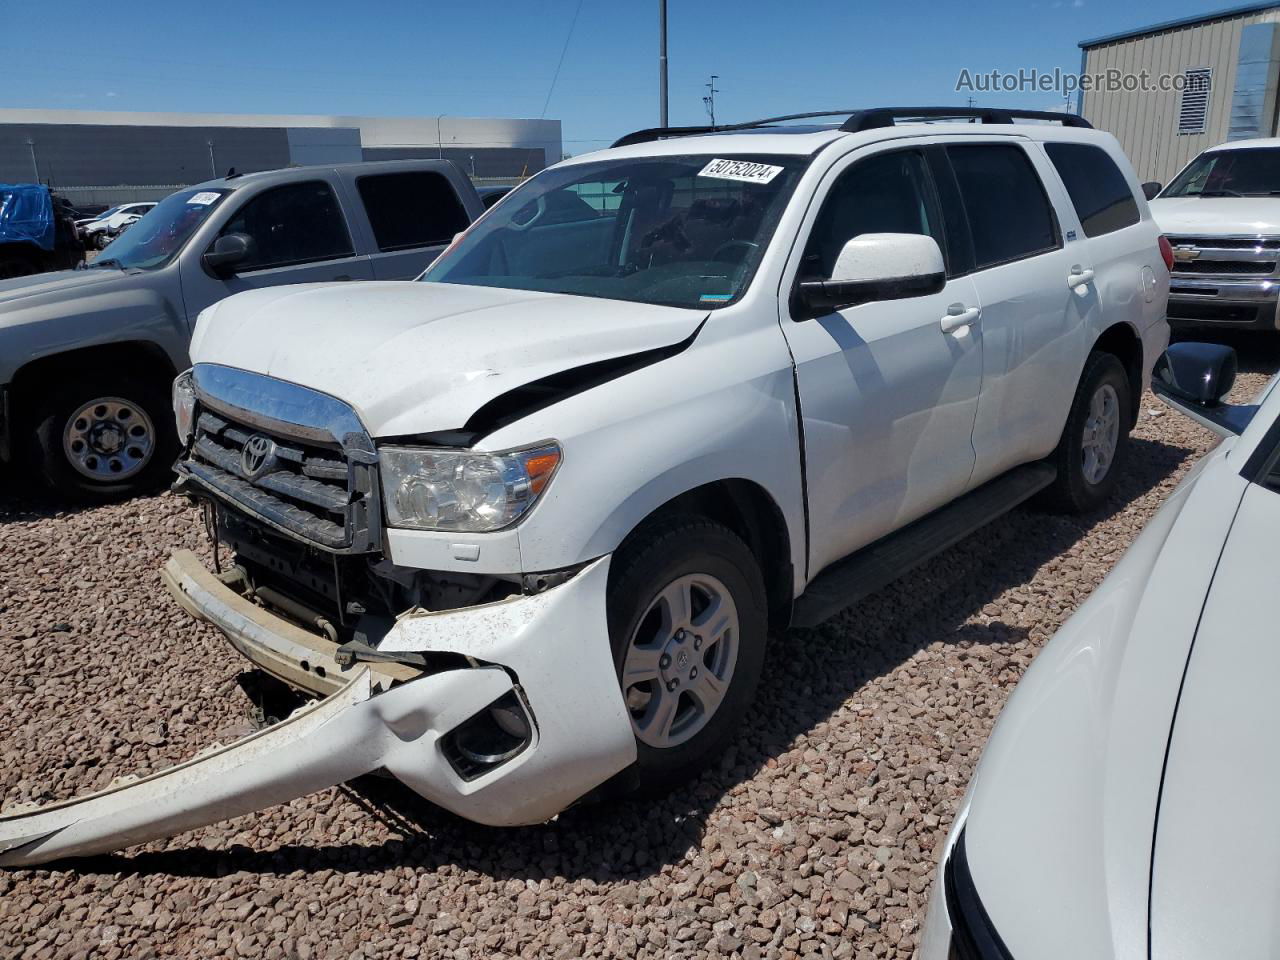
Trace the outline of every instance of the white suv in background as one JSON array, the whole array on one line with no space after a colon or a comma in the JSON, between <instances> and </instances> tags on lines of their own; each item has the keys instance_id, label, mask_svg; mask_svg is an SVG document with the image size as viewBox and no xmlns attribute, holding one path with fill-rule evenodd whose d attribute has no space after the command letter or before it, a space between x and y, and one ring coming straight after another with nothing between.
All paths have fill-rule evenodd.
<instances>
[{"instance_id":1,"label":"white suv in background","mask_svg":"<svg viewBox=\"0 0 1280 960\"><path fill-rule=\"evenodd\" d=\"M753 699L770 627L818 623L1035 493L1064 510L1091 510L1112 491L1153 361L1166 344L1167 266L1139 184L1115 140L1074 117L963 110L862 110L833 125L786 126L786 117L728 128L647 130L544 171L500 201L413 283L318 284L244 292L203 313L190 348L195 366L175 383L175 407L185 447L178 488L202 501L216 548L217 575L186 551L168 561L164 578L183 607L216 625L262 671L320 700L256 735L162 774L49 811L0 819L0 862L21 863L112 848L265 806L382 767L443 808L488 825L544 821L596 788L657 790L715 763Z\"/></svg>"},{"instance_id":2,"label":"white suv in background","mask_svg":"<svg viewBox=\"0 0 1280 960\"><path fill-rule=\"evenodd\" d=\"M157 205L154 201L121 205L110 209L95 218L76 223L87 243L101 249L105 247L110 240L124 228L134 223Z\"/></svg>"},{"instance_id":3,"label":"white suv in background","mask_svg":"<svg viewBox=\"0 0 1280 960\"><path fill-rule=\"evenodd\" d=\"M1173 325L1276 331L1280 325L1280 138L1234 141L1209 149L1193 159L1151 203L1152 215L1173 246L1174 261L1169 302L1169 320Z\"/></svg>"}]
</instances>

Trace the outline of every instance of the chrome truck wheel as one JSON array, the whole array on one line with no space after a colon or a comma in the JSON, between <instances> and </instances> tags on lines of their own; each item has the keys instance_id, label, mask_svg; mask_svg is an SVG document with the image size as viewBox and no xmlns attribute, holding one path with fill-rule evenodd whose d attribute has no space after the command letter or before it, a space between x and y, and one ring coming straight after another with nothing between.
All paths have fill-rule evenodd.
<instances>
[{"instance_id":1,"label":"chrome truck wheel","mask_svg":"<svg viewBox=\"0 0 1280 960\"><path fill-rule=\"evenodd\" d=\"M127 481L145 470L157 446L155 427L146 411L132 402L115 397L101 397L87 402L69 416L63 430L63 450L70 465L84 477L98 482Z\"/></svg>"}]
</instances>

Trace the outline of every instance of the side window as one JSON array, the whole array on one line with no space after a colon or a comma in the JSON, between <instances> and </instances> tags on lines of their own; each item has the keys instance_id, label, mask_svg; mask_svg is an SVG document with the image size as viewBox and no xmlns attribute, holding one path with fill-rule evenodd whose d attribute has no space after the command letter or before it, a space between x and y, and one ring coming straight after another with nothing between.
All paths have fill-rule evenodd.
<instances>
[{"instance_id":1,"label":"side window","mask_svg":"<svg viewBox=\"0 0 1280 960\"><path fill-rule=\"evenodd\" d=\"M1123 174L1108 154L1100 148L1083 144L1063 143L1046 143L1046 152L1063 181L1087 237L1094 237L1138 223L1140 219L1138 205Z\"/></svg>"},{"instance_id":2,"label":"side window","mask_svg":"<svg viewBox=\"0 0 1280 960\"><path fill-rule=\"evenodd\" d=\"M385 252L449 243L455 234L466 229L469 224L468 217L449 180L442 174L431 172L402 172L359 177L357 181L358 190L370 221L379 250Z\"/></svg>"},{"instance_id":3,"label":"side window","mask_svg":"<svg viewBox=\"0 0 1280 960\"><path fill-rule=\"evenodd\" d=\"M247 201L224 227L220 234L244 233L253 239L254 248L248 259L236 267L238 272L299 264L354 255L353 248L340 207L329 185L322 181L311 181L272 188Z\"/></svg>"},{"instance_id":4,"label":"side window","mask_svg":"<svg viewBox=\"0 0 1280 960\"><path fill-rule=\"evenodd\" d=\"M968 218L974 246L975 269L982 269L1036 255L1059 247L1061 243L1056 219L1042 184L1029 158L1019 146L1004 144L966 144L947 147Z\"/></svg>"},{"instance_id":5,"label":"side window","mask_svg":"<svg viewBox=\"0 0 1280 960\"><path fill-rule=\"evenodd\" d=\"M841 175L828 194L815 222L807 244L801 266L801 276L805 279L829 279L838 255L848 240L865 233L910 233L931 236L945 249L941 218L937 212L923 158L917 151L897 151L877 155L856 163Z\"/></svg>"}]
</instances>

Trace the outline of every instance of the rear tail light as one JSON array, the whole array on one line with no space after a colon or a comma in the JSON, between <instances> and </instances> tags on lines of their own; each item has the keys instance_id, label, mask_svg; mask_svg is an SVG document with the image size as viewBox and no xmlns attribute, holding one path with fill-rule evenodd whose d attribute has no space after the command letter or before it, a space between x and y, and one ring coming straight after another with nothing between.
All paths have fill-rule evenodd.
<instances>
[{"instance_id":1,"label":"rear tail light","mask_svg":"<svg viewBox=\"0 0 1280 960\"><path fill-rule=\"evenodd\" d=\"M1159 249L1167 269L1172 272L1174 265L1174 255L1172 245L1166 236L1162 235L1159 238Z\"/></svg>"}]
</instances>

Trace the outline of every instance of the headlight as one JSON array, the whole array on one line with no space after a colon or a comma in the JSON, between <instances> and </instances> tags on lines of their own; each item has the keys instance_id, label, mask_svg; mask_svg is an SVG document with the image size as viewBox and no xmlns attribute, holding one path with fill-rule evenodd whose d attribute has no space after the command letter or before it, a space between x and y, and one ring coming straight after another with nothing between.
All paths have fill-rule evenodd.
<instances>
[{"instance_id":1,"label":"headlight","mask_svg":"<svg viewBox=\"0 0 1280 960\"><path fill-rule=\"evenodd\" d=\"M467 532L487 532L509 526L526 513L549 483L561 459L561 449L552 442L531 448L495 453L428 448L384 447L379 450L381 474L389 526L423 530Z\"/></svg>"},{"instance_id":2,"label":"headlight","mask_svg":"<svg viewBox=\"0 0 1280 960\"><path fill-rule=\"evenodd\" d=\"M178 375L173 384L172 391L172 402L178 434L183 445L189 442L193 431L193 421L196 402L196 396L191 371L187 370Z\"/></svg>"}]
</instances>

